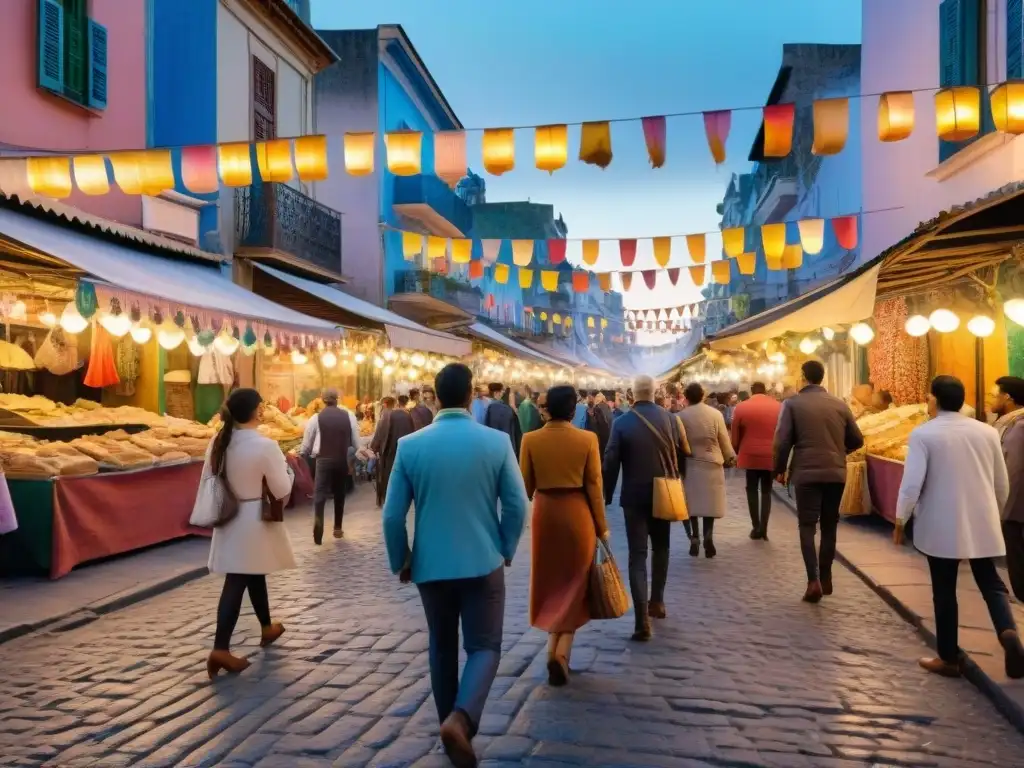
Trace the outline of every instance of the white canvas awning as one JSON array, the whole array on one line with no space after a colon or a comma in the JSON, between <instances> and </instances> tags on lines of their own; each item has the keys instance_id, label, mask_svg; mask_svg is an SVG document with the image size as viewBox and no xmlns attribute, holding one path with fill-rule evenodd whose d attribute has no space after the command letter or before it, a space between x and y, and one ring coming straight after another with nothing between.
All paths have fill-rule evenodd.
<instances>
[{"instance_id":1,"label":"white canvas awning","mask_svg":"<svg viewBox=\"0 0 1024 768\"><path fill-rule=\"evenodd\" d=\"M503 348L514 355L534 360L559 367L571 367L565 363L541 352L526 346L502 334L483 323L477 322L465 328L469 333L481 340Z\"/></svg>"}]
</instances>

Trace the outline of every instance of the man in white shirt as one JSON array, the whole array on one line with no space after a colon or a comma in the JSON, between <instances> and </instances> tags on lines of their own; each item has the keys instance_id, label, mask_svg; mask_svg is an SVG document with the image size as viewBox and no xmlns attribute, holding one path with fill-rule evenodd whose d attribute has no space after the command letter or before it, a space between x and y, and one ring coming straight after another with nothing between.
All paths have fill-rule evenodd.
<instances>
[{"instance_id":1,"label":"man in white shirt","mask_svg":"<svg viewBox=\"0 0 1024 768\"><path fill-rule=\"evenodd\" d=\"M990 616L1004 651L1006 676L1012 679L1024 678L1024 649L1019 638L1006 587L999 576L993 559L1006 553L999 520L1010 490L998 433L991 426L961 415L966 392L961 381L951 376L937 376L932 382L928 408L935 416L910 434L908 454L897 501L897 522L893 540L901 544L904 525L914 515L914 546L927 556L931 574L938 658L923 658L918 663L929 672L949 677L960 676L963 656L958 644L957 576L961 560L968 560L976 583L987 604Z\"/></svg>"},{"instance_id":2,"label":"man in white shirt","mask_svg":"<svg viewBox=\"0 0 1024 768\"><path fill-rule=\"evenodd\" d=\"M347 409L338 406L339 396L337 391L329 389L322 394L325 408L308 421L304 432L301 455L315 457L314 486L314 542L319 546L322 542L325 504L328 498L334 496L334 538L343 538L343 519L346 493L352 480L352 464L359 432L357 422L353 413Z\"/></svg>"}]
</instances>

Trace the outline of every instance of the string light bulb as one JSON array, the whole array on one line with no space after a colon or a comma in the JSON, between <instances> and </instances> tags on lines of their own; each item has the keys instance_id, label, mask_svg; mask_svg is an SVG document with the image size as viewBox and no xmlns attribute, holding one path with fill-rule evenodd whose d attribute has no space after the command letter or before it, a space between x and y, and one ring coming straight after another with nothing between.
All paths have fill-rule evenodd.
<instances>
[{"instance_id":1,"label":"string light bulb","mask_svg":"<svg viewBox=\"0 0 1024 768\"><path fill-rule=\"evenodd\" d=\"M62 312L60 320L60 326L64 331L73 335L80 333L85 330L88 325L88 321L81 315L73 302L69 302Z\"/></svg>"},{"instance_id":2,"label":"string light bulb","mask_svg":"<svg viewBox=\"0 0 1024 768\"><path fill-rule=\"evenodd\" d=\"M931 324L928 318L919 314L908 318L905 324L905 330L907 334L913 337L921 337L928 333L931 329Z\"/></svg>"},{"instance_id":3,"label":"string light bulb","mask_svg":"<svg viewBox=\"0 0 1024 768\"><path fill-rule=\"evenodd\" d=\"M184 330L172 323L165 323L159 329L157 333L157 340L160 346L164 349L170 351L175 349L185 341L185 335Z\"/></svg>"},{"instance_id":4,"label":"string light bulb","mask_svg":"<svg viewBox=\"0 0 1024 768\"><path fill-rule=\"evenodd\" d=\"M152 330L148 324L140 323L136 323L131 329L130 333L133 340L136 344L141 345L147 344L152 339Z\"/></svg>"},{"instance_id":5,"label":"string light bulb","mask_svg":"<svg viewBox=\"0 0 1024 768\"><path fill-rule=\"evenodd\" d=\"M939 308L932 312L928 319L932 327L940 333L950 333L957 330L960 325L960 319L954 311L943 308Z\"/></svg>"},{"instance_id":6,"label":"string light bulb","mask_svg":"<svg viewBox=\"0 0 1024 768\"><path fill-rule=\"evenodd\" d=\"M240 343L238 339L226 329L223 329L213 341L213 347L219 353L226 356L231 356L238 350Z\"/></svg>"},{"instance_id":7,"label":"string light bulb","mask_svg":"<svg viewBox=\"0 0 1024 768\"><path fill-rule=\"evenodd\" d=\"M329 369L336 367L338 360L336 354L332 351L328 350L321 353L321 363L324 368Z\"/></svg>"},{"instance_id":8,"label":"string light bulb","mask_svg":"<svg viewBox=\"0 0 1024 768\"><path fill-rule=\"evenodd\" d=\"M874 340L875 332L868 324L861 322L853 325L850 329L850 336L854 342L861 346L865 346L869 344Z\"/></svg>"},{"instance_id":9,"label":"string light bulb","mask_svg":"<svg viewBox=\"0 0 1024 768\"><path fill-rule=\"evenodd\" d=\"M986 338L992 335L995 330L995 321L989 316L985 314L977 314L970 319L967 324L967 330L976 337L981 338Z\"/></svg>"}]
</instances>

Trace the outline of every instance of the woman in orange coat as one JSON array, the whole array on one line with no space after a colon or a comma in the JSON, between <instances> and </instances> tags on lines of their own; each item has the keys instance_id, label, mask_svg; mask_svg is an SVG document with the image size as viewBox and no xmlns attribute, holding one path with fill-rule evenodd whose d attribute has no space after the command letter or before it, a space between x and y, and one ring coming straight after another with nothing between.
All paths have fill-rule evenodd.
<instances>
[{"instance_id":1,"label":"woman in orange coat","mask_svg":"<svg viewBox=\"0 0 1024 768\"><path fill-rule=\"evenodd\" d=\"M603 496L601 462L596 434L571 426L577 399L575 389L569 385L552 387L547 393L546 410L549 419L544 427L523 436L520 461L528 495L533 498L530 624L549 633L548 658L549 684L559 686L568 683L570 653L575 632L589 621L588 589L590 568L595 555L598 536L606 540L608 535Z\"/></svg>"}]
</instances>

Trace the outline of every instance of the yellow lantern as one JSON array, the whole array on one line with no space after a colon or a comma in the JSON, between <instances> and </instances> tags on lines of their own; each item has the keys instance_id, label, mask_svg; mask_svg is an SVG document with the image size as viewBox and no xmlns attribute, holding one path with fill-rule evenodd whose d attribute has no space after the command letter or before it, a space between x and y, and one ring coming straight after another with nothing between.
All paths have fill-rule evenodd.
<instances>
[{"instance_id":1,"label":"yellow lantern","mask_svg":"<svg viewBox=\"0 0 1024 768\"><path fill-rule=\"evenodd\" d=\"M781 267L784 269L796 269L802 266L802 260L803 252L799 243L786 246L781 258Z\"/></svg>"},{"instance_id":2,"label":"yellow lantern","mask_svg":"<svg viewBox=\"0 0 1024 768\"><path fill-rule=\"evenodd\" d=\"M671 256L671 237L655 237L652 241L654 256L656 263L662 268L666 267L670 260Z\"/></svg>"},{"instance_id":3,"label":"yellow lantern","mask_svg":"<svg viewBox=\"0 0 1024 768\"><path fill-rule=\"evenodd\" d=\"M825 221L821 218L811 218L798 221L798 227L802 249L807 253L811 255L819 254L823 248L825 227Z\"/></svg>"},{"instance_id":4,"label":"yellow lantern","mask_svg":"<svg viewBox=\"0 0 1024 768\"><path fill-rule=\"evenodd\" d=\"M556 313L552 316L552 320L554 324L561 324L562 322L562 317L560 314Z\"/></svg>"},{"instance_id":5,"label":"yellow lantern","mask_svg":"<svg viewBox=\"0 0 1024 768\"><path fill-rule=\"evenodd\" d=\"M388 168L391 173L397 176L409 176L421 173L422 135L420 131L403 130L386 133L384 138L386 150Z\"/></svg>"},{"instance_id":6,"label":"yellow lantern","mask_svg":"<svg viewBox=\"0 0 1024 768\"><path fill-rule=\"evenodd\" d=\"M451 239L451 259L452 263L459 264L469 263L471 259L472 240L464 238Z\"/></svg>"},{"instance_id":7,"label":"yellow lantern","mask_svg":"<svg viewBox=\"0 0 1024 768\"><path fill-rule=\"evenodd\" d=\"M345 132L343 141L345 166L348 173L354 176L366 176L373 174L375 161L375 134L371 132Z\"/></svg>"},{"instance_id":8,"label":"yellow lantern","mask_svg":"<svg viewBox=\"0 0 1024 768\"><path fill-rule=\"evenodd\" d=\"M517 266L523 267L527 266L531 263L533 256L534 240L517 239L511 241L513 259L513 263Z\"/></svg>"},{"instance_id":9,"label":"yellow lantern","mask_svg":"<svg viewBox=\"0 0 1024 768\"><path fill-rule=\"evenodd\" d=\"M773 257L766 257L766 265L768 270L773 271L778 271L782 269L783 256Z\"/></svg>"},{"instance_id":10,"label":"yellow lantern","mask_svg":"<svg viewBox=\"0 0 1024 768\"><path fill-rule=\"evenodd\" d=\"M813 102L813 119L814 137L811 151L815 155L824 156L837 154L845 147L849 129L849 103L846 97L819 99Z\"/></svg>"},{"instance_id":11,"label":"yellow lantern","mask_svg":"<svg viewBox=\"0 0 1024 768\"><path fill-rule=\"evenodd\" d=\"M27 172L29 185L33 193L53 198L63 198L68 196L72 193L71 165L69 157L31 157L27 159Z\"/></svg>"},{"instance_id":12,"label":"yellow lantern","mask_svg":"<svg viewBox=\"0 0 1024 768\"><path fill-rule=\"evenodd\" d=\"M975 136L979 130L980 118L980 93L978 88L973 86L958 86L937 91L935 97L937 135L942 140L953 142L962 142Z\"/></svg>"},{"instance_id":13,"label":"yellow lantern","mask_svg":"<svg viewBox=\"0 0 1024 768\"><path fill-rule=\"evenodd\" d=\"M690 257L694 264L704 264L706 256L706 238L704 234L686 235L687 248Z\"/></svg>"},{"instance_id":14,"label":"yellow lantern","mask_svg":"<svg viewBox=\"0 0 1024 768\"><path fill-rule=\"evenodd\" d=\"M129 195L142 195L142 188L140 174L139 152L130 151L110 153L109 157L113 172L114 180L122 192Z\"/></svg>"},{"instance_id":15,"label":"yellow lantern","mask_svg":"<svg viewBox=\"0 0 1024 768\"><path fill-rule=\"evenodd\" d=\"M510 272L510 268L508 264L495 264L494 277L496 283L504 285L508 282Z\"/></svg>"},{"instance_id":16,"label":"yellow lantern","mask_svg":"<svg viewBox=\"0 0 1024 768\"><path fill-rule=\"evenodd\" d=\"M711 264L713 282L717 284L729 284L731 276L731 261L727 259L722 259Z\"/></svg>"},{"instance_id":17,"label":"yellow lantern","mask_svg":"<svg viewBox=\"0 0 1024 768\"><path fill-rule=\"evenodd\" d=\"M87 195L101 195L109 193L109 181L106 163L102 155L84 155L73 158L73 164L75 183L79 190Z\"/></svg>"},{"instance_id":18,"label":"yellow lantern","mask_svg":"<svg viewBox=\"0 0 1024 768\"><path fill-rule=\"evenodd\" d=\"M483 162L485 170L493 175L501 175L513 169L515 165L515 152L514 131L510 128L496 128L494 129L485 129L482 141L482 148Z\"/></svg>"},{"instance_id":19,"label":"yellow lantern","mask_svg":"<svg viewBox=\"0 0 1024 768\"><path fill-rule=\"evenodd\" d=\"M519 275L519 287L526 290L532 286L534 270L520 267L518 271Z\"/></svg>"},{"instance_id":20,"label":"yellow lantern","mask_svg":"<svg viewBox=\"0 0 1024 768\"><path fill-rule=\"evenodd\" d=\"M174 189L175 185L172 156L170 150L156 149L138 153L139 182L142 194L155 196L167 190Z\"/></svg>"},{"instance_id":21,"label":"yellow lantern","mask_svg":"<svg viewBox=\"0 0 1024 768\"><path fill-rule=\"evenodd\" d=\"M585 163L596 165L603 169L609 165L613 157L612 153L610 125L607 121L585 122L581 128L581 138L579 159Z\"/></svg>"},{"instance_id":22,"label":"yellow lantern","mask_svg":"<svg viewBox=\"0 0 1024 768\"><path fill-rule=\"evenodd\" d=\"M1024 133L1024 82L1016 81L1002 83L992 91L990 98L990 106L995 127L999 131L1015 135Z\"/></svg>"},{"instance_id":23,"label":"yellow lantern","mask_svg":"<svg viewBox=\"0 0 1024 768\"><path fill-rule=\"evenodd\" d=\"M734 227L722 229L722 235L723 249L728 257L735 258L744 251L745 235L745 231L743 227Z\"/></svg>"},{"instance_id":24,"label":"yellow lantern","mask_svg":"<svg viewBox=\"0 0 1024 768\"><path fill-rule=\"evenodd\" d=\"M273 183L286 183L292 180L294 173L291 142L285 138L256 143L257 163L262 181Z\"/></svg>"},{"instance_id":25,"label":"yellow lantern","mask_svg":"<svg viewBox=\"0 0 1024 768\"><path fill-rule=\"evenodd\" d=\"M598 260L600 248L600 240L589 239L582 241L582 259L584 264L588 266L592 266L596 264Z\"/></svg>"},{"instance_id":26,"label":"yellow lantern","mask_svg":"<svg viewBox=\"0 0 1024 768\"><path fill-rule=\"evenodd\" d=\"M894 142L903 140L909 137L913 131L915 120L914 92L906 91L895 92L884 93L880 96L878 111L878 132L879 140L883 142Z\"/></svg>"},{"instance_id":27,"label":"yellow lantern","mask_svg":"<svg viewBox=\"0 0 1024 768\"><path fill-rule=\"evenodd\" d=\"M249 186L252 182L252 168L250 156L250 145L246 143L227 143L218 146L218 167L222 182L227 186L234 187ZM117 178L117 167L115 163L114 173ZM112 163L115 158L111 157Z\"/></svg>"},{"instance_id":28,"label":"yellow lantern","mask_svg":"<svg viewBox=\"0 0 1024 768\"><path fill-rule=\"evenodd\" d=\"M540 317L541 321L545 321L548 320L548 316L547 312L543 311L540 313Z\"/></svg>"},{"instance_id":29,"label":"yellow lantern","mask_svg":"<svg viewBox=\"0 0 1024 768\"><path fill-rule=\"evenodd\" d=\"M741 275L752 275L755 273L756 265L756 252L741 253L737 258L737 264Z\"/></svg>"},{"instance_id":30,"label":"yellow lantern","mask_svg":"<svg viewBox=\"0 0 1024 768\"><path fill-rule=\"evenodd\" d=\"M454 188L462 178L466 176L468 168L465 131L459 130L441 131L434 134L434 174L449 186Z\"/></svg>"},{"instance_id":31,"label":"yellow lantern","mask_svg":"<svg viewBox=\"0 0 1024 768\"><path fill-rule=\"evenodd\" d=\"M535 164L538 169L552 173L566 165L568 153L567 125L556 125L538 126L535 130Z\"/></svg>"},{"instance_id":32,"label":"yellow lantern","mask_svg":"<svg viewBox=\"0 0 1024 768\"><path fill-rule=\"evenodd\" d=\"M559 274L557 270L545 270L541 272L541 282L542 288L546 291L557 291L558 287L558 278Z\"/></svg>"},{"instance_id":33,"label":"yellow lantern","mask_svg":"<svg viewBox=\"0 0 1024 768\"><path fill-rule=\"evenodd\" d=\"M423 248L423 236L414 232L402 231L402 246L404 259L410 261L415 259L421 255Z\"/></svg>"},{"instance_id":34,"label":"yellow lantern","mask_svg":"<svg viewBox=\"0 0 1024 768\"><path fill-rule=\"evenodd\" d=\"M427 236L427 257L432 261L436 259L442 259L446 258L448 241L446 238L437 236Z\"/></svg>"},{"instance_id":35,"label":"yellow lantern","mask_svg":"<svg viewBox=\"0 0 1024 768\"><path fill-rule=\"evenodd\" d=\"M774 223L772 224L766 224L761 227L762 240L764 252L766 256L774 257L781 256L786 247L786 223Z\"/></svg>"},{"instance_id":36,"label":"yellow lantern","mask_svg":"<svg viewBox=\"0 0 1024 768\"><path fill-rule=\"evenodd\" d=\"M312 135L296 139L294 143L295 167L300 180L306 182L322 181L328 179L328 163L327 138L323 135Z\"/></svg>"}]
</instances>

